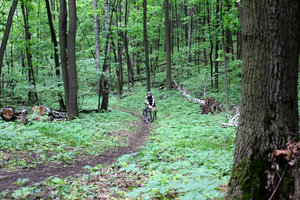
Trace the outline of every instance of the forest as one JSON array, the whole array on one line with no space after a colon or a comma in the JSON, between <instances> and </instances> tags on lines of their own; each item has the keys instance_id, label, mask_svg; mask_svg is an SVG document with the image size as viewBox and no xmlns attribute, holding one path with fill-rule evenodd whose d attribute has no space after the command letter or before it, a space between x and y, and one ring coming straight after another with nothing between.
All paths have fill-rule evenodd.
<instances>
[{"instance_id":1,"label":"forest","mask_svg":"<svg viewBox=\"0 0 300 200\"><path fill-rule=\"evenodd\" d=\"M298 156L300 152L299 117L300 88L298 83L300 46L300 2L295 0L86 0L0 0L0 199L181 199L185 200L248 199L300 199L300 163ZM155 118L153 108L145 104L149 95L153 97L157 111Z\"/></svg>"}]
</instances>

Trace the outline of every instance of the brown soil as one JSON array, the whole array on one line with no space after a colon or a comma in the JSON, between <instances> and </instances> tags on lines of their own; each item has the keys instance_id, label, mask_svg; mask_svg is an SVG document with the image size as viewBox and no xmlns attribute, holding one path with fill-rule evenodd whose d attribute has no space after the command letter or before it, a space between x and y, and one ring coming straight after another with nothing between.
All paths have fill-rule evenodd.
<instances>
[{"instance_id":1,"label":"brown soil","mask_svg":"<svg viewBox=\"0 0 300 200\"><path fill-rule=\"evenodd\" d=\"M31 185L42 181L46 179L51 176L65 177L84 172L84 167L88 165L90 166L94 166L98 164L111 164L117 160L115 159L123 155L133 153L138 151L139 147L143 145L150 131L150 126L141 119L140 121L135 124L137 130L133 133L128 133L131 135L128 135L129 139L128 146L118 147L104 152L100 155L92 157L89 157L83 160L77 162L71 165L65 165L59 164L51 166L42 165L38 166L34 169L23 170L16 172L7 172L0 170L0 191L10 190L11 191L19 188L20 187ZM30 180L22 186L18 186L11 183L17 182L18 178L24 179L28 178ZM137 114L129 113L135 115Z\"/></svg>"}]
</instances>

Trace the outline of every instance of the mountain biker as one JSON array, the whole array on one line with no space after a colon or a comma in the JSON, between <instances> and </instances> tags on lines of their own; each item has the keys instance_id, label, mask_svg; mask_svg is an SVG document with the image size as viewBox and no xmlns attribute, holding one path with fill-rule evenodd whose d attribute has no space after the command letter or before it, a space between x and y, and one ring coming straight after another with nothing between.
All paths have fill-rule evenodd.
<instances>
[{"instance_id":1,"label":"mountain biker","mask_svg":"<svg viewBox=\"0 0 300 200\"><path fill-rule=\"evenodd\" d=\"M156 110L155 99L153 95L152 95L150 90L149 92L148 90L147 95L145 99L145 103L152 106L154 110L154 115L156 119L157 117L156 118L157 115Z\"/></svg>"}]
</instances>

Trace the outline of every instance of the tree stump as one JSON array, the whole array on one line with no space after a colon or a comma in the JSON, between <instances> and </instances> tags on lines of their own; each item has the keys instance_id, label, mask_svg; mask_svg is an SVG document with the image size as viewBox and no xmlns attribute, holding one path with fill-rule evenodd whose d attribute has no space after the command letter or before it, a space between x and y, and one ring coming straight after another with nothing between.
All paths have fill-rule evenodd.
<instances>
[{"instance_id":1,"label":"tree stump","mask_svg":"<svg viewBox=\"0 0 300 200\"><path fill-rule=\"evenodd\" d=\"M16 118L15 114L15 110L11 107L4 107L1 111L1 116L3 120L8 121L12 121Z\"/></svg>"}]
</instances>

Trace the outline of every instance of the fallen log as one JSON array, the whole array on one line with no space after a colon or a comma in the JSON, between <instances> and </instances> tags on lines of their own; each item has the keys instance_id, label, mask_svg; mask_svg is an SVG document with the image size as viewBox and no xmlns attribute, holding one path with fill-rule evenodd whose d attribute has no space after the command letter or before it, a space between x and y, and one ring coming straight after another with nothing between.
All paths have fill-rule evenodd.
<instances>
[{"instance_id":1,"label":"fallen log","mask_svg":"<svg viewBox=\"0 0 300 200\"><path fill-rule=\"evenodd\" d=\"M6 121L12 121L16 119L15 111L13 107L4 107L1 111L1 118Z\"/></svg>"},{"instance_id":2,"label":"fallen log","mask_svg":"<svg viewBox=\"0 0 300 200\"><path fill-rule=\"evenodd\" d=\"M181 94L187 98L188 98L189 103L190 102L193 102L201 105L205 105L205 101L200 99L195 98L188 94L187 90L183 87L176 83L175 79L174 82L174 83L176 90L180 91Z\"/></svg>"},{"instance_id":3,"label":"fallen log","mask_svg":"<svg viewBox=\"0 0 300 200\"><path fill-rule=\"evenodd\" d=\"M60 118L67 118L67 112L59 111L46 107L42 106L34 106L32 109L33 113L35 113L39 115L40 116L48 116L49 118L54 120Z\"/></svg>"},{"instance_id":4,"label":"fallen log","mask_svg":"<svg viewBox=\"0 0 300 200\"><path fill-rule=\"evenodd\" d=\"M0 119L2 119L6 121L13 121L17 119L18 121L26 123L29 119L31 120L40 121L41 119L44 121L54 121L52 120L59 121L66 121L67 119L67 112L58 111L53 109L42 106L34 106L32 109L32 114L28 117L27 118L28 110L24 109L17 113L13 107L4 107L1 111L0 115Z\"/></svg>"},{"instance_id":5,"label":"fallen log","mask_svg":"<svg viewBox=\"0 0 300 200\"><path fill-rule=\"evenodd\" d=\"M202 109L202 114L205 114L212 113L212 114L216 112L223 112L222 105L221 103L215 100L214 99L213 97L209 97L204 100L198 99L191 96L185 88L176 83L176 81L174 81L175 86L176 90L180 91L181 94L187 98L189 102L191 102L199 104Z\"/></svg>"}]
</instances>

